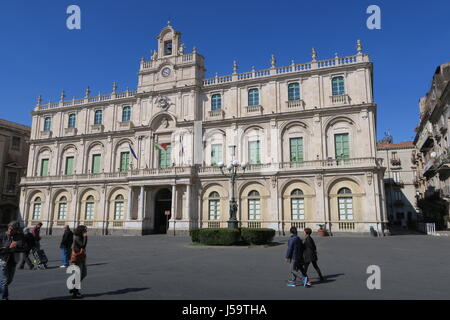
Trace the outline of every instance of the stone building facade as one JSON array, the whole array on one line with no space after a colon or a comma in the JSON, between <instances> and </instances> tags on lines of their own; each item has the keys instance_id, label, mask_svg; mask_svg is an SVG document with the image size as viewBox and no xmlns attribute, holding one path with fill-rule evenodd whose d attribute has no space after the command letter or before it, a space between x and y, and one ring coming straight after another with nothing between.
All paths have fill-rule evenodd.
<instances>
[{"instance_id":1,"label":"stone building facade","mask_svg":"<svg viewBox=\"0 0 450 320\"><path fill-rule=\"evenodd\" d=\"M432 211L428 213L435 216L439 226L444 227L448 224L450 193L450 141L449 125L450 113L449 109L450 105L450 61L439 66L434 73L430 89L424 97L420 99L420 122L416 129L417 134L413 142L418 150L417 159L420 178L419 193L420 198L425 200L425 207L428 200L434 204ZM427 211L423 213L427 216Z\"/></svg>"},{"instance_id":2,"label":"stone building facade","mask_svg":"<svg viewBox=\"0 0 450 320\"><path fill-rule=\"evenodd\" d=\"M21 177L25 175L28 161L28 151L29 147L28 143L30 136L30 127L9 121L0 119L0 228L4 228L9 222L18 218L20 189L19 185Z\"/></svg>"},{"instance_id":3,"label":"stone building facade","mask_svg":"<svg viewBox=\"0 0 450 320\"><path fill-rule=\"evenodd\" d=\"M42 220L49 233L58 232L63 225L85 224L102 234L182 233L197 227L226 227L229 214L230 183L216 164L236 160L250 163L236 184L239 223L244 227L269 227L284 233L292 226L317 228L317 224L325 224L330 231L367 232L371 227L381 232L386 221L383 190L383 168L380 160L376 158L376 106L373 100L373 66L358 40L356 55L319 60L314 48L310 62L279 67L273 55L268 69L239 73L236 61L230 75L205 78L205 58L194 49L187 54L180 35L168 24L157 37L157 48L149 60L141 59L136 91L118 92L114 82L111 94L91 96L88 88L84 98L66 101L64 91L59 102L42 105L40 97L33 113L32 137L27 177L22 181L21 211L27 224Z\"/></svg>"},{"instance_id":4,"label":"stone building facade","mask_svg":"<svg viewBox=\"0 0 450 320\"><path fill-rule=\"evenodd\" d=\"M419 181L419 177L417 173L416 150L412 141L398 143L381 143L377 145L377 157L383 159L383 163L386 169L384 180L386 198L387 215L389 222L394 226L413 229L417 228L417 193Z\"/></svg>"}]
</instances>

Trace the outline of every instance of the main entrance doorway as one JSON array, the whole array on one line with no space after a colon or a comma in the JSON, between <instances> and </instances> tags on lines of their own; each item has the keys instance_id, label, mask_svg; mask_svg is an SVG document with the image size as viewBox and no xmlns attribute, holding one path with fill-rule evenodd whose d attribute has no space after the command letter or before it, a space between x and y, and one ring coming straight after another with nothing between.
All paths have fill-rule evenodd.
<instances>
[{"instance_id":1,"label":"main entrance doorway","mask_svg":"<svg viewBox=\"0 0 450 320\"><path fill-rule=\"evenodd\" d=\"M154 233L162 234L166 234L168 229L168 222L171 218L171 214L166 216L166 213L171 211L172 203L172 194L171 189L165 188L158 191L155 198L155 224Z\"/></svg>"}]
</instances>

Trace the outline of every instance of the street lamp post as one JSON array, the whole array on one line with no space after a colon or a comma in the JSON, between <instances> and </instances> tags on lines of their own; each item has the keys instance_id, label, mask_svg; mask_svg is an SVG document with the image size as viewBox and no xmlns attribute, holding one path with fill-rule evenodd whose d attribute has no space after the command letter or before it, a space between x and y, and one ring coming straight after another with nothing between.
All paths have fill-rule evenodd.
<instances>
[{"instance_id":1,"label":"street lamp post","mask_svg":"<svg viewBox=\"0 0 450 320\"><path fill-rule=\"evenodd\" d=\"M248 165L246 162L239 163L239 160L232 160L229 164L225 166L224 162L219 162L218 165L221 170L222 174L230 179L231 185L231 199L229 200L230 210L229 208L230 214L230 218L228 222L228 228L232 228L237 229L238 227L237 212L238 207L237 202L235 196L235 183L238 177L239 177L238 172L239 168L241 168L243 174ZM228 172L223 171L225 167Z\"/></svg>"}]
</instances>

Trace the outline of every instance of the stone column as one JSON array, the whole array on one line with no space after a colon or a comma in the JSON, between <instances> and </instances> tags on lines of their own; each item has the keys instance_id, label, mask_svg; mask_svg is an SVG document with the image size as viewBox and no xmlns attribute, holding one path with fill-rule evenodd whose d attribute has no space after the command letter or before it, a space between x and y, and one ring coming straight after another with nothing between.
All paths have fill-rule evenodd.
<instances>
[{"instance_id":1,"label":"stone column","mask_svg":"<svg viewBox=\"0 0 450 320\"><path fill-rule=\"evenodd\" d=\"M133 195L132 187L130 185L128 192L128 212L126 221L127 220L131 220L131 218L133 203L132 199Z\"/></svg>"},{"instance_id":2,"label":"stone column","mask_svg":"<svg viewBox=\"0 0 450 320\"><path fill-rule=\"evenodd\" d=\"M144 186L141 186L140 189L139 207L138 216L138 220L142 220L144 215L145 201L145 190Z\"/></svg>"}]
</instances>

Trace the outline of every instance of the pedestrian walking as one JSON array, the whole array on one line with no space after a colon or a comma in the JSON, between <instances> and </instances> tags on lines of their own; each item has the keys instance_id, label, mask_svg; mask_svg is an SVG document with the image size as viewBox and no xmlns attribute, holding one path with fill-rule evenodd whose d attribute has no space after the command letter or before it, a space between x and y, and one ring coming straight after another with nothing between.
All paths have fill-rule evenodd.
<instances>
[{"instance_id":1,"label":"pedestrian walking","mask_svg":"<svg viewBox=\"0 0 450 320\"><path fill-rule=\"evenodd\" d=\"M19 264L19 269L24 269L25 262L27 264L30 270L34 270L34 265L30 259L29 255L32 249L33 251L35 247L35 240L29 228L25 228L26 229L23 229L24 233L24 237L25 251L21 253L21 260Z\"/></svg>"},{"instance_id":2,"label":"pedestrian walking","mask_svg":"<svg viewBox=\"0 0 450 320\"><path fill-rule=\"evenodd\" d=\"M41 228L43 224L40 222L33 228L32 233L33 234L35 241L35 248L36 250L40 250L40 239L41 241L40 232Z\"/></svg>"},{"instance_id":3,"label":"pedestrian walking","mask_svg":"<svg viewBox=\"0 0 450 320\"><path fill-rule=\"evenodd\" d=\"M287 284L288 286L295 287L297 278L304 277L303 282L304 286L308 285L307 284L307 277L305 272L303 268L303 244L301 240L298 236L296 227L291 227L290 230L291 236L288 241L288 247L285 259L290 265L290 279Z\"/></svg>"},{"instance_id":4,"label":"pedestrian walking","mask_svg":"<svg viewBox=\"0 0 450 320\"><path fill-rule=\"evenodd\" d=\"M87 233L87 226L80 225L75 229L74 233L74 237L72 253L71 257L70 262L76 265L80 268L81 274L81 282L87 276L86 259ZM68 292L70 292L74 298L82 298L82 296L78 289L74 288Z\"/></svg>"},{"instance_id":5,"label":"pedestrian walking","mask_svg":"<svg viewBox=\"0 0 450 320\"><path fill-rule=\"evenodd\" d=\"M65 268L69 266L69 261L71 254L71 249L73 242L73 233L68 225L67 224L64 228L64 233L61 241L60 248L61 259L63 264L59 267L64 268Z\"/></svg>"},{"instance_id":6,"label":"pedestrian walking","mask_svg":"<svg viewBox=\"0 0 450 320\"><path fill-rule=\"evenodd\" d=\"M9 223L8 228L1 240L0 251L0 295L2 300L9 300L9 286L13 280L17 263L17 259L16 255L24 251L23 234L19 224L15 221Z\"/></svg>"},{"instance_id":7,"label":"pedestrian walking","mask_svg":"<svg viewBox=\"0 0 450 320\"><path fill-rule=\"evenodd\" d=\"M317 251L315 243L311 236L312 230L309 228L305 228L304 231L305 235L304 244L304 250L303 254L304 260L304 269L306 274L308 269L310 263L311 263L318 274L321 282L325 280L317 263L318 258L317 253Z\"/></svg>"}]
</instances>

